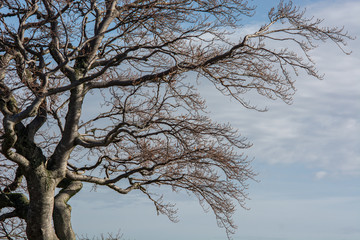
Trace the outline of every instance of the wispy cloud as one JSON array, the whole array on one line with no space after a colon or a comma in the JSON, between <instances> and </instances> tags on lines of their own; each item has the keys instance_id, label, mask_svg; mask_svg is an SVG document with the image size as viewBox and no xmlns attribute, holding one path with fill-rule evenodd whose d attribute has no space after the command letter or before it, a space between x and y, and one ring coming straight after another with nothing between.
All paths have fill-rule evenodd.
<instances>
[{"instance_id":1,"label":"wispy cloud","mask_svg":"<svg viewBox=\"0 0 360 240\"><path fill-rule=\"evenodd\" d=\"M315 173L315 177L318 179L321 179L327 176L328 173L325 171L319 171Z\"/></svg>"},{"instance_id":2,"label":"wispy cloud","mask_svg":"<svg viewBox=\"0 0 360 240\"><path fill-rule=\"evenodd\" d=\"M360 20L358 16L360 9L360 1L325 1L308 6L308 14L327 19L324 24L341 26L345 25L351 34L358 36L357 40L350 42L348 48L354 52L349 56L345 55L333 44L325 44L312 53L320 71L326 74L323 82L304 75L299 76L296 85L298 90L295 96L293 105L289 106L279 101L267 101L263 98L249 98L253 103L269 107L269 112L262 113L241 108L235 101L226 99L209 86L200 86L206 98L213 117L220 122L229 122L255 145L246 153L251 157L255 157L255 164L261 168L260 175L261 183L252 185L249 191L252 200L247 202L252 211L237 211L236 224L240 227L234 239L257 240L293 240L314 239L319 240L360 239L359 221L360 201L358 187L351 178L360 178ZM215 220L211 213L204 215L196 200L183 195L167 195L166 199L178 201L180 223L172 224L164 216L156 217L154 207L142 198L135 195L122 196L108 195L108 192L99 190L98 195L94 193L80 193L80 200L72 199L74 210L74 225L79 232L94 234L99 232L116 231L120 226L126 236L138 239L177 240L186 239L195 240L224 239L223 229L217 229ZM261 23L246 29L250 32L262 25ZM267 4L278 1L262 0ZM102 201L101 209L94 206ZM296 0L295 2L314 2L306 0ZM105 192L107 200L103 199ZM311 169L304 173L304 169Z\"/></svg>"},{"instance_id":3,"label":"wispy cloud","mask_svg":"<svg viewBox=\"0 0 360 240\"><path fill-rule=\"evenodd\" d=\"M330 175L360 175L360 82L360 19L358 15L360 4L359 0L346 2L339 1L330 3L326 1L308 7L308 15L315 15L326 20L324 24L331 26L340 26L345 25L351 35L359 37L354 41L350 41L347 50L354 51L350 56L343 53L331 42L324 44L312 52L320 72L325 73L325 79L320 81L304 75L298 76L296 86L298 90L295 96L293 105L289 106L279 101L265 103L271 109L265 113L252 112L248 110L239 109L236 103L230 102L226 105L217 103L215 99L208 96L208 102L213 113L218 120L230 122L253 141L254 145L249 154L256 157L257 161L264 161L272 164L281 163L302 163L309 167L323 168ZM264 103L263 98L252 98L253 102Z\"/></svg>"}]
</instances>

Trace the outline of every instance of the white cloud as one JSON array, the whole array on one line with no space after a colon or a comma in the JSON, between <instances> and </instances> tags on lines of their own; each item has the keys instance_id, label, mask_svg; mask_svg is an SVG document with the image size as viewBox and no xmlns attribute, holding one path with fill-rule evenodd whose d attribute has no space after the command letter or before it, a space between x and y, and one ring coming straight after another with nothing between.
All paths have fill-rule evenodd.
<instances>
[{"instance_id":1,"label":"white cloud","mask_svg":"<svg viewBox=\"0 0 360 240\"><path fill-rule=\"evenodd\" d=\"M229 122L254 143L253 147L249 152L249 156L255 156L257 161L264 161L272 164L281 163L301 163L309 167L323 169L330 175L360 175L360 82L360 37L354 41L349 41L349 48L354 52L350 56L343 54L334 43L323 44L311 54L316 56L317 65L320 72L325 73L325 80L319 81L305 75L300 75L296 84L298 90L295 96L293 105L289 106L279 101L271 102L259 97L250 100L268 105L270 110L266 114L242 109L233 101L225 104L219 104L217 99L207 90L208 104L216 118L221 121ZM313 5L308 9L309 15L315 15L320 18L326 18L326 24L332 26L336 25L340 26L345 25L353 35L360 34L360 20L358 16L360 1L325 2Z\"/></svg>"},{"instance_id":2,"label":"white cloud","mask_svg":"<svg viewBox=\"0 0 360 240\"><path fill-rule=\"evenodd\" d=\"M329 174L325 171L319 171L315 173L315 177L318 179L322 179L328 175Z\"/></svg>"},{"instance_id":3,"label":"white cloud","mask_svg":"<svg viewBox=\"0 0 360 240\"><path fill-rule=\"evenodd\" d=\"M243 109L233 101L228 101L215 90L202 86L213 115L218 121L229 122L254 143L248 154L255 159L256 163L269 163L273 166L262 164L264 168L259 177L263 182L250 188L252 201L247 202L252 211L238 211L236 221L239 228L234 239L294 240L313 239L321 240L360 239L359 220L359 201L358 192L353 181L339 183L338 179L348 179L343 176L360 177L360 36L359 1L323 1L323 4L318 4L308 7L309 14L324 17L329 25L346 25L348 29L359 36L357 40L350 42L349 48L353 50L353 55L346 56L332 44L327 44L319 48L314 54L320 71L327 74L324 81L318 81L303 75L298 78L297 86L298 90L293 106L289 106L279 101L266 101L262 98L253 99L254 102L269 106L269 112L263 113ZM127 238L146 239L187 239L191 240L216 239L224 239L224 230L217 229L214 217L210 214L203 214L196 200L184 201L180 194L176 196L179 203L180 224L172 224L163 216L157 217L151 203L136 195L118 196L111 196L106 192L106 201L99 205L102 209L95 206L105 195L101 190L98 200L90 193L83 195L83 201L71 200L74 208L74 225L80 233L96 234L100 232L116 231L120 226ZM278 169L280 164L292 168L293 172L272 173L270 169ZM313 169L310 174L299 173L304 165ZM336 181L331 183L330 177L335 177ZM282 185L274 183L278 178ZM314 177L323 180L314 182ZM298 174L302 176L292 176Z\"/></svg>"},{"instance_id":4,"label":"white cloud","mask_svg":"<svg viewBox=\"0 0 360 240\"><path fill-rule=\"evenodd\" d=\"M332 24L337 23L338 26L355 26L359 24L359 19L358 14L360 11L360 2L356 0L346 0L348 1L339 0L331 2L323 0L311 5L307 8L310 13L315 14L319 18L324 18L324 23L330 23ZM355 28L351 30L356 30Z\"/></svg>"}]
</instances>

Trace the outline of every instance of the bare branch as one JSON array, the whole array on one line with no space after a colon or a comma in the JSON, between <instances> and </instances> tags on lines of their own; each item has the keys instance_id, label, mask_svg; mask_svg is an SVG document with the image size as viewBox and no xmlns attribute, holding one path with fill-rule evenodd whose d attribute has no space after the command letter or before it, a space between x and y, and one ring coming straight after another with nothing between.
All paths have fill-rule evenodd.
<instances>
[{"instance_id":1,"label":"bare branch","mask_svg":"<svg viewBox=\"0 0 360 240\"><path fill-rule=\"evenodd\" d=\"M224 95L229 96L247 108L260 110L247 99L254 92L270 99L280 99L290 104L295 90L295 78L300 72L322 79L311 58L311 50L324 41L332 42L345 52L346 41L353 38L342 28L322 27L322 20L306 17L305 13L288 1L283 1L268 13L268 22L252 33L234 39L232 31L241 30L241 17L252 16L254 9L247 1L219 0L206 1L198 0L147 1L131 0L126 1L106 0L75 1L71 0L2 0L0 4L0 129L1 159L1 181L0 208L6 211L0 217L3 223L0 237L20 239L25 235L18 235L26 219L26 235L31 240L62 239L76 239L70 224L71 211L67 202L80 190L83 182L106 186L123 195L137 190L154 203L157 212L176 220L174 205L165 202L153 192L152 186L170 187L174 191L184 191L196 196L204 208L212 210L219 224L229 235L237 227L232 218L237 204L243 207L247 198L247 182L256 176L243 152L252 145L228 124L215 123L207 116L206 105L199 93L199 82L209 82ZM63 188L55 195L55 187Z\"/></svg>"}]
</instances>

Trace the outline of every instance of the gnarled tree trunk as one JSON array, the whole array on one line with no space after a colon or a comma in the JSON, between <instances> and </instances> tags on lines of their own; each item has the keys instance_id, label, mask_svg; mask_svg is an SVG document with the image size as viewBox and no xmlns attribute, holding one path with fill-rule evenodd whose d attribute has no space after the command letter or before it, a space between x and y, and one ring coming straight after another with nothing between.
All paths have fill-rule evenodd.
<instances>
[{"instance_id":1,"label":"gnarled tree trunk","mask_svg":"<svg viewBox=\"0 0 360 240\"><path fill-rule=\"evenodd\" d=\"M58 240L54 228L52 224L52 218L54 206L54 198L55 190L58 180L51 176L51 174L42 164L33 172L26 176L30 200L30 203L28 209L28 213L26 218L27 226L26 230L29 240Z\"/></svg>"},{"instance_id":2,"label":"gnarled tree trunk","mask_svg":"<svg viewBox=\"0 0 360 240\"><path fill-rule=\"evenodd\" d=\"M62 0L0 1L0 212L0 235L3 230L7 239L12 239L5 229L8 222L12 230L18 226L11 221L16 217L27 222L26 232L28 240L74 240L75 236L70 223L71 207L66 202L81 189L83 182L106 186L122 195L138 189L155 204L156 210L174 220L176 211L152 192L151 186L163 186L192 193L206 206L212 210L220 227L224 227L229 235L236 227L231 217L237 203L243 206L246 199L247 181L256 175L251 169L249 160L240 152L252 146L229 125L215 123L208 116L205 103L197 89L199 81L209 81L223 94L232 97L247 108L256 109L242 95L252 90L271 99L279 98L290 104L295 90L293 77L301 70L315 77L321 78L307 52L314 48L316 40L330 40L341 46L351 37L341 28L323 28L320 20L306 18L303 12L293 6L291 1L283 1L268 13L269 22L251 34L244 33L243 37L230 35L230 30L240 26L241 15L251 16L254 10L245 0L139 1L99 0L84 1ZM295 50L274 47L273 41L286 44ZM21 185L23 175L28 183L26 187ZM76 155L77 151L85 154L85 158ZM63 189L55 196L56 187Z\"/></svg>"},{"instance_id":3,"label":"gnarled tree trunk","mask_svg":"<svg viewBox=\"0 0 360 240\"><path fill-rule=\"evenodd\" d=\"M64 188L56 195L55 199L53 217L54 224L55 230L57 235L60 240L76 240L75 234L72 228L71 223L71 206L67 203L71 197L81 190L83 183L74 181L73 182L65 181L59 185Z\"/></svg>"}]
</instances>

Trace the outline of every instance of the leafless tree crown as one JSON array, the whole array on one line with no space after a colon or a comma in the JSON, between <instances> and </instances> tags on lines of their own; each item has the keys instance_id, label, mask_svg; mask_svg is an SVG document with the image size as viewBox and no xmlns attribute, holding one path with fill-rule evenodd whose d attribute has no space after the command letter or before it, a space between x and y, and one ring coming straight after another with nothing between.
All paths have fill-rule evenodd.
<instances>
[{"instance_id":1,"label":"leafless tree crown","mask_svg":"<svg viewBox=\"0 0 360 240\"><path fill-rule=\"evenodd\" d=\"M76 239L71 227L69 199L81 190L83 182L106 186L121 194L136 190L141 192L153 202L158 212L166 215L172 220L176 220L174 206L161 200L153 186L169 186L175 191L184 190L196 196L204 207L212 210L219 224L229 235L236 227L231 217L238 202L242 207L246 198L247 180L255 177L247 158L241 152L251 145L229 125L214 123L206 114L204 101L198 93L198 82L210 82L222 93L235 99L246 108L255 108L244 98L246 92L256 92L270 99L279 98L290 104L295 89L293 77L301 71L320 79L308 52L320 42L330 40L342 48L349 36L340 28L321 27L321 20L307 17L290 2L282 2L268 13L268 22L252 34L235 35L242 30L241 18L251 17L255 9L245 1L236 0L141 0L1 0L0 5L0 135L1 150L0 159L0 238L15 239ZM62 188L55 196L55 187ZM274 43L281 43L281 47L273 47Z\"/></svg>"}]
</instances>

